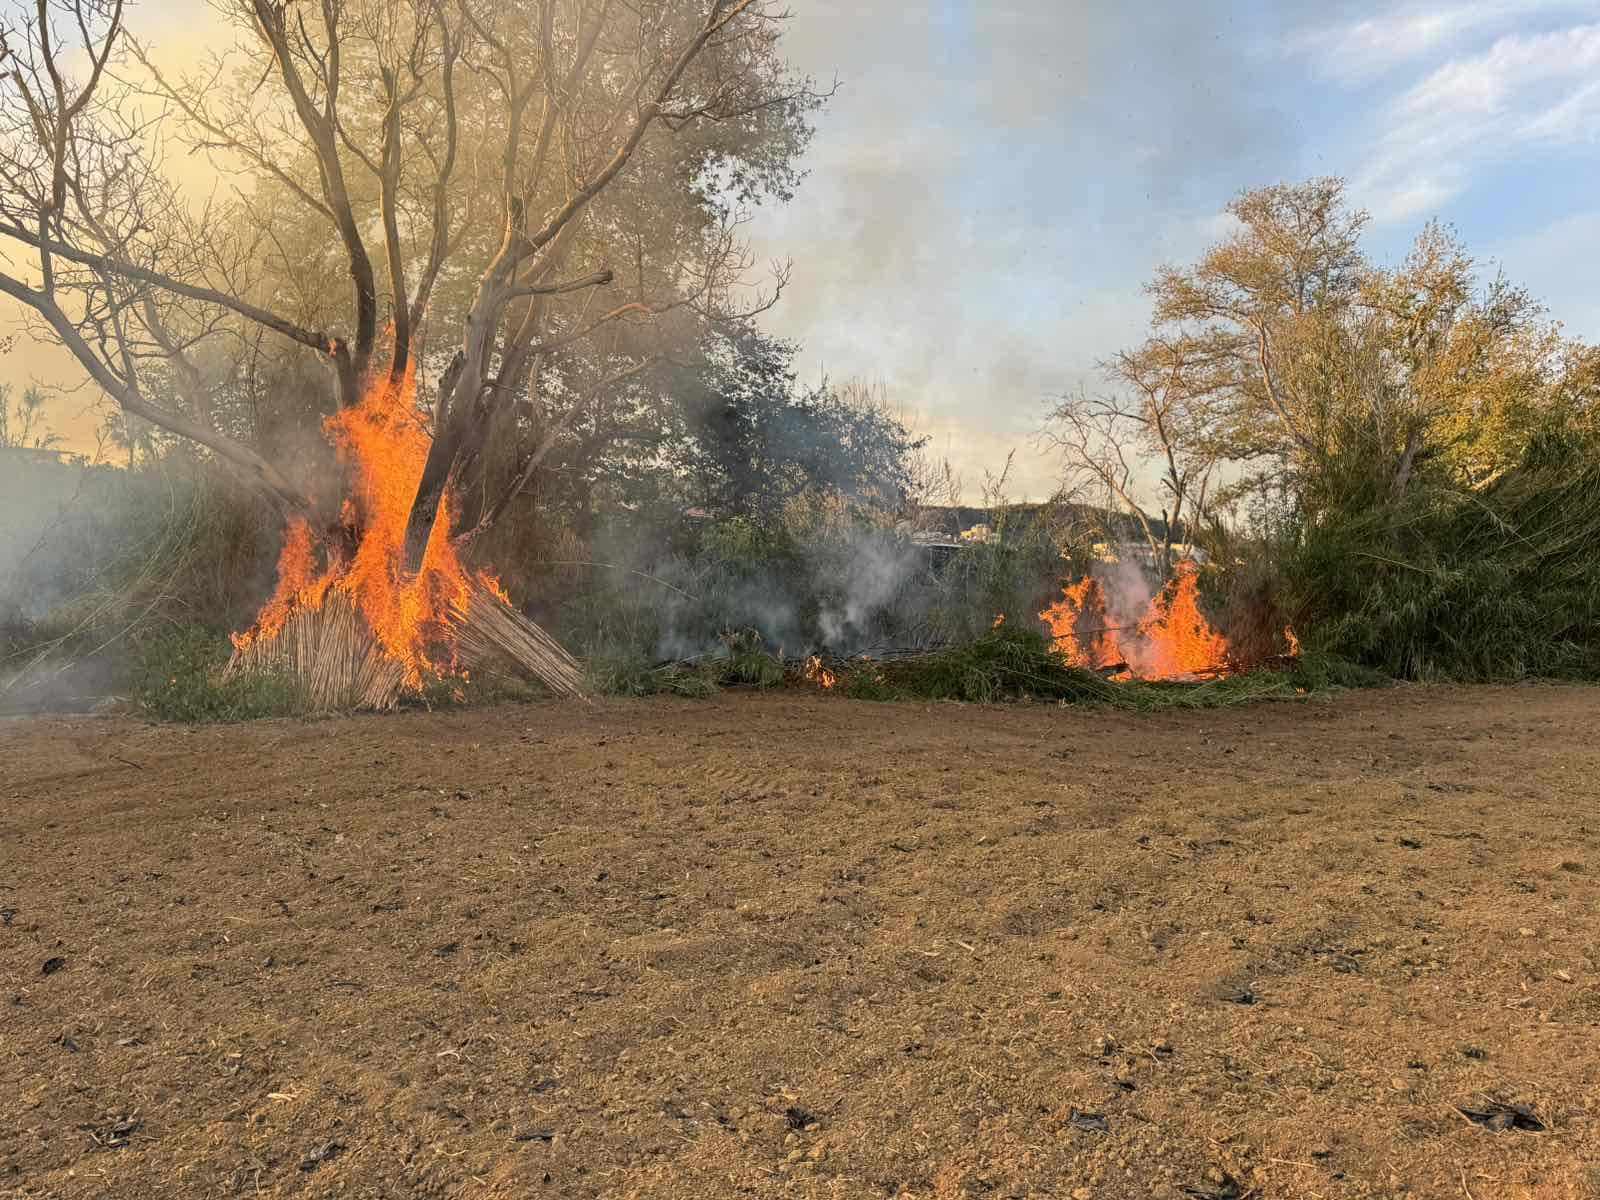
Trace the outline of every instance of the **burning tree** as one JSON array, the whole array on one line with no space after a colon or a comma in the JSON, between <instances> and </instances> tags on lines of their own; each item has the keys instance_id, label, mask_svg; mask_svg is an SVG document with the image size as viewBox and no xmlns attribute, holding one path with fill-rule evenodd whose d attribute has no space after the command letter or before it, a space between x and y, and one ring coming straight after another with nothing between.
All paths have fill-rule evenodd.
<instances>
[{"instance_id":1,"label":"burning tree","mask_svg":"<svg viewBox=\"0 0 1600 1200\"><path fill-rule=\"evenodd\" d=\"M358 607L388 658L413 680L427 640L491 581L468 581L456 553L502 517L577 419L637 393L660 363L689 352L706 330L745 320L777 297L748 289L749 260L737 235L744 206L768 195L787 197L818 93L791 76L777 51L781 15L763 0L319 0L314 4L220 0L240 44L193 74L170 74L130 29L125 0L36 0L0 37L0 236L12 243L0 289L27 310L35 334L61 343L123 412L206 448L283 510L289 529L279 590L245 643L256 643L334 591ZM280 361L318 363L323 385L306 388L290 423L300 435L268 444L241 414L236 369L219 382L215 359L236 363L276 347ZM236 198L196 201L169 165L182 152L208 156ZM326 430L341 470L303 452L306 431Z\"/></svg>"}]
</instances>

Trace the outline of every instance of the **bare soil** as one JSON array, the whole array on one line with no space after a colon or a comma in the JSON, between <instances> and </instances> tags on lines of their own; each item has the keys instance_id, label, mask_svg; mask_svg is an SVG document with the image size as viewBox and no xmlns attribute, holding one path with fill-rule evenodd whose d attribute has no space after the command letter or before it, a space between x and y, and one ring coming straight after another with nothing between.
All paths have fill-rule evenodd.
<instances>
[{"instance_id":1,"label":"bare soil","mask_svg":"<svg viewBox=\"0 0 1600 1200\"><path fill-rule=\"evenodd\" d=\"M882 706L796 693L182 729L111 717L0 723L0 1195L67 1198L304 1197L1452 1197L1566 1200L1600 1195L1600 689L1406 689L1228 711L1139 717L1050 707Z\"/></svg>"}]
</instances>

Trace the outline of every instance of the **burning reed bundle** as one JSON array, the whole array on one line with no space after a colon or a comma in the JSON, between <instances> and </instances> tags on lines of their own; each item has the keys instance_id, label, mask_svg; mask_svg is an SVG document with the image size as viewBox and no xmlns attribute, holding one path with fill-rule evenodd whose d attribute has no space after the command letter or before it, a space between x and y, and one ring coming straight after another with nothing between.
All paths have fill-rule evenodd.
<instances>
[{"instance_id":1,"label":"burning reed bundle","mask_svg":"<svg viewBox=\"0 0 1600 1200\"><path fill-rule=\"evenodd\" d=\"M331 589L319 606L295 610L273 637L251 640L236 650L222 676L226 679L256 673L278 676L291 683L310 712L392 709L411 687L404 662L388 654L355 604L340 589ZM559 698L582 698L582 673L579 664L547 632L516 610L480 581L474 580L465 599L450 606L449 632L464 664L491 669L510 669L538 680Z\"/></svg>"},{"instance_id":2,"label":"burning reed bundle","mask_svg":"<svg viewBox=\"0 0 1600 1200\"><path fill-rule=\"evenodd\" d=\"M582 675L580 666L572 656L542 628L502 600L479 580L474 578L465 603L451 604L450 622L464 659L482 666L507 663L536 678L558 697L577 698L582 697Z\"/></svg>"},{"instance_id":3,"label":"burning reed bundle","mask_svg":"<svg viewBox=\"0 0 1600 1200\"><path fill-rule=\"evenodd\" d=\"M406 568L407 517L428 455L429 439L416 422L415 379L409 374L402 380L382 379L369 388L359 405L343 410L324 427L355 481L348 511L361 515L361 535L354 552L320 545L305 517L294 517L285 532L276 587L249 630L234 636L235 653L225 673L270 672L285 677L312 711L392 708L404 693L420 694L428 682L467 678L460 667L512 668L539 681L560 698L581 696L581 674L577 663L548 634L514 609L491 575L466 569L450 536L452 499L443 498L419 570Z\"/></svg>"},{"instance_id":4,"label":"burning reed bundle","mask_svg":"<svg viewBox=\"0 0 1600 1200\"><path fill-rule=\"evenodd\" d=\"M395 707L405 687L405 665L388 655L353 602L345 594L333 589L318 607L299 609L288 616L276 636L252 641L236 650L223 673L224 679L255 673L280 676L293 683L310 712L329 712L359 709L384 710Z\"/></svg>"}]
</instances>

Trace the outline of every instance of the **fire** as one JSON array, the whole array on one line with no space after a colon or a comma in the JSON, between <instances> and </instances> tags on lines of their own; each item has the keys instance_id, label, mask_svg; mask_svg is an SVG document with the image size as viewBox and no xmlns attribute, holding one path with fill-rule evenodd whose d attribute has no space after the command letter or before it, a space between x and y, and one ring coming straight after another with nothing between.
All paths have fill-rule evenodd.
<instances>
[{"instance_id":1,"label":"fire","mask_svg":"<svg viewBox=\"0 0 1600 1200\"><path fill-rule=\"evenodd\" d=\"M804 677L809 681L816 682L824 689L831 689L837 684L837 676L823 665L820 656L812 655L807 659L804 670Z\"/></svg>"},{"instance_id":2,"label":"fire","mask_svg":"<svg viewBox=\"0 0 1600 1200\"><path fill-rule=\"evenodd\" d=\"M441 502L419 573L412 575L403 569L406 523L428 453L429 437L418 420L413 373L397 384L385 378L371 386L360 403L327 419L323 428L353 478L353 495L345 501L345 519L360 522L361 538L349 560L334 556L318 571L311 530L303 519L293 519L286 531L275 590L250 630L232 637L237 651L277 636L295 611L320 610L331 591L341 592L366 621L385 654L403 668L406 688L418 690L425 673L446 674L456 667L446 634L452 606L463 612L470 606L471 581L450 539L451 512L449 496ZM491 576L479 574L480 582L503 601L506 593Z\"/></svg>"},{"instance_id":3,"label":"fire","mask_svg":"<svg viewBox=\"0 0 1600 1200\"><path fill-rule=\"evenodd\" d=\"M1289 658L1298 658L1301 653L1301 643L1291 626L1285 625L1283 632Z\"/></svg>"},{"instance_id":4,"label":"fire","mask_svg":"<svg viewBox=\"0 0 1600 1200\"><path fill-rule=\"evenodd\" d=\"M1199 608L1197 567L1186 562L1149 602L1144 615L1131 625L1118 625L1110 610L1103 582L1090 576L1064 589L1063 598L1040 614L1061 653L1074 665L1088 669L1118 671L1113 677L1152 680L1180 680L1221 673L1230 669L1231 655L1227 640L1212 627Z\"/></svg>"},{"instance_id":5,"label":"fire","mask_svg":"<svg viewBox=\"0 0 1600 1200\"><path fill-rule=\"evenodd\" d=\"M1049 627L1057 648L1073 665L1098 670L1117 666L1124 661L1116 630L1109 614L1103 584L1091 575L1066 588L1062 598L1039 615Z\"/></svg>"}]
</instances>

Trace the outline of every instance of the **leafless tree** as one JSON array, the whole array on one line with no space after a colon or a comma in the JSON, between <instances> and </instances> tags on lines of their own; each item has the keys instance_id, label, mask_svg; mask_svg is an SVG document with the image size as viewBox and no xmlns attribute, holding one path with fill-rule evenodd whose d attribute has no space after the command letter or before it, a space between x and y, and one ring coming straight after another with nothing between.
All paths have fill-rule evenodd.
<instances>
[{"instance_id":1,"label":"leafless tree","mask_svg":"<svg viewBox=\"0 0 1600 1200\"><path fill-rule=\"evenodd\" d=\"M1137 522L1158 567L1170 565L1175 532L1204 520L1219 456L1210 435L1215 399L1223 380L1201 344L1155 338L1136 350L1122 352L1101 366L1117 390L1105 394L1084 392L1062 398L1052 412L1043 437L1061 453L1063 496L1091 499L1128 514ZM1152 483L1157 490L1154 510L1148 497Z\"/></svg>"},{"instance_id":2,"label":"leafless tree","mask_svg":"<svg viewBox=\"0 0 1600 1200\"><path fill-rule=\"evenodd\" d=\"M729 141L777 118L794 124L818 99L807 83L792 80L776 52L781 13L764 0L318 0L218 0L218 8L243 35L241 51L190 77L170 78L128 30L126 0L38 0L0 35L0 242L0 289L33 313L36 331L61 342L122 410L206 446L290 510L315 510L309 487L216 420L198 350L225 338L238 362L265 336L316 356L331 377L334 405L354 405L372 378L418 372L431 399L431 449L411 514L407 549L415 567L448 487L470 499L460 538L491 526L586 403L648 370L671 343L645 331L748 315L772 301L775 290L740 303L749 266L732 207L714 205L716 220L649 244L626 213L653 187L698 197L740 184L738 153L718 155L712 129ZM167 155L207 153L237 186L233 202L195 209L163 169ZM333 246L344 266L344 300L295 271ZM422 332L430 324L452 330L455 352L428 355ZM449 291L452 320L437 319L439 293ZM153 400L158 375L175 403ZM690 162L672 147L693 140ZM491 472L495 449L510 466Z\"/></svg>"}]
</instances>

